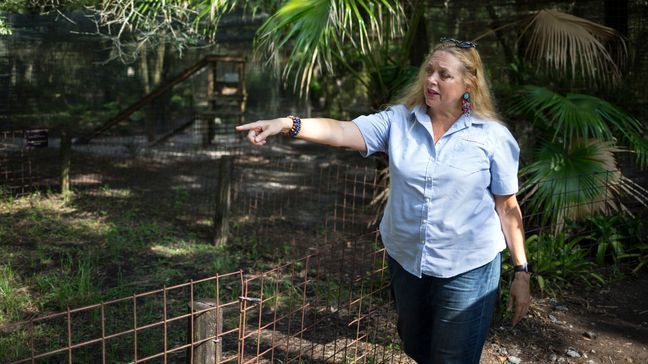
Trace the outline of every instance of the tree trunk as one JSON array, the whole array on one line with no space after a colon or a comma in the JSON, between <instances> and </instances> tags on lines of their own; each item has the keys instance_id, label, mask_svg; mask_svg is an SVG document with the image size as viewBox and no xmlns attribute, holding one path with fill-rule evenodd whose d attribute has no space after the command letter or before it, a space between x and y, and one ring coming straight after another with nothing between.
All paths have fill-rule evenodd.
<instances>
[{"instance_id":1,"label":"tree trunk","mask_svg":"<svg viewBox=\"0 0 648 364\"><path fill-rule=\"evenodd\" d=\"M146 46L142 50L140 57L140 68L141 78L143 89L145 95L151 93L151 81L149 72L148 59L148 52ZM147 137L147 141L151 142L155 140L155 115L153 115L153 108L150 106L148 106L144 118L145 126L145 130Z\"/></svg>"},{"instance_id":2,"label":"tree trunk","mask_svg":"<svg viewBox=\"0 0 648 364\"><path fill-rule=\"evenodd\" d=\"M208 67L208 72L207 99L208 99L210 115L213 115L217 108L216 105L216 101L214 98L216 94L216 81L217 75L216 62L211 62ZM203 148L208 147L214 137L215 132L214 127L213 117L211 116L200 121L200 131L202 135L202 144Z\"/></svg>"},{"instance_id":3,"label":"tree trunk","mask_svg":"<svg viewBox=\"0 0 648 364\"><path fill-rule=\"evenodd\" d=\"M430 43L427 34L427 30L424 16L424 6L422 5L422 1L418 1L414 7L412 16L410 22L410 26L413 30L408 30L408 39L411 33L412 40L407 45L409 48L410 65L417 67L422 64L430 49ZM414 42L416 42L416 46L414 46Z\"/></svg>"},{"instance_id":4,"label":"tree trunk","mask_svg":"<svg viewBox=\"0 0 648 364\"><path fill-rule=\"evenodd\" d=\"M168 50L166 45L162 42L154 51L152 59L149 59L147 51L142 53L141 67L143 72L142 81L145 94L149 94L153 89L161 85L165 78L169 63L167 57ZM146 133L148 141L151 142L155 139L156 130L160 130L159 127L166 123L166 113L170 92L166 93L153 100L151 104L146 107L145 122Z\"/></svg>"},{"instance_id":5,"label":"tree trunk","mask_svg":"<svg viewBox=\"0 0 648 364\"><path fill-rule=\"evenodd\" d=\"M505 59L506 64L514 64L515 62L514 52L507 42L501 31L499 32L495 32L494 34L503 51ZM487 5L486 9L491 19L490 25L491 29L496 29L503 25L499 18L493 5ZM507 67L508 75L511 83L517 84L522 83L518 76L518 73L514 72L511 67Z\"/></svg>"},{"instance_id":6,"label":"tree trunk","mask_svg":"<svg viewBox=\"0 0 648 364\"><path fill-rule=\"evenodd\" d=\"M64 196L68 195L70 191L70 177L71 155L71 137L67 131L62 131L61 135L60 150L60 158L61 162L60 177L61 194Z\"/></svg>"},{"instance_id":7,"label":"tree trunk","mask_svg":"<svg viewBox=\"0 0 648 364\"><path fill-rule=\"evenodd\" d=\"M163 82L168 79L171 65L173 59L172 48L162 45L158 49L154 79L155 87L159 86ZM159 96L153 103L154 106L157 112L157 119L163 130L168 130L169 118L169 106L172 93L172 89Z\"/></svg>"}]
</instances>

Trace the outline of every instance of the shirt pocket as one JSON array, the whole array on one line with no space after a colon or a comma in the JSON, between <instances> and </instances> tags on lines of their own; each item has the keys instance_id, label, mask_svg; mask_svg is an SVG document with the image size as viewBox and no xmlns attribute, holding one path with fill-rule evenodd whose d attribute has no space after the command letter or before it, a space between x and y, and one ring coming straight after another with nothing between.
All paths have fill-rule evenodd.
<instances>
[{"instance_id":1,"label":"shirt pocket","mask_svg":"<svg viewBox=\"0 0 648 364\"><path fill-rule=\"evenodd\" d=\"M460 137L456 141L451 149L450 153L447 157L447 165L453 168L464 172L468 174L489 170L490 166L489 153L486 144L474 138Z\"/></svg>"}]
</instances>

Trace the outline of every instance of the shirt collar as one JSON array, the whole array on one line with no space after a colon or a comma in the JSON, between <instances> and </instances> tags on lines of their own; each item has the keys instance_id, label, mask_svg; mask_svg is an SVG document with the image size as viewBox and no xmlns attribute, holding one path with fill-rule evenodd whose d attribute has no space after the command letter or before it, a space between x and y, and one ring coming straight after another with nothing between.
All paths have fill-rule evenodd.
<instances>
[{"instance_id":1,"label":"shirt collar","mask_svg":"<svg viewBox=\"0 0 648 364\"><path fill-rule=\"evenodd\" d=\"M451 128L454 131L469 127L473 124L483 124L485 121L473 115L468 115L468 116L464 114L455 122ZM410 113L413 117L416 120L420 123L425 124L431 122L429 115L427 113L427 107L422 104L417 104L412 108Z\"/></svg>"},{"instance_id":2,"label":"shirt collar","mask_svg":"<svg viewBox=\"0 0 648 364\"><path fill-rule=\"evenodd\" d=\"M426 111L426 107L423 105L419 104L414 106L411 110L411 114L414 118L416 120L421 123L428 123L431 121Z\"/></svg>"},{"instance_id":3,"label":"shirt collar","mask_svg":"<svg viewBox=\"0 0 648 364\"><path fill-rule=\"evenodd\" d=\"M472 114L466 116L465 114L460 116L458 120L454 123L451 129L461 129L466 128L474 124L482 124L486 121L479 118ZM417 104L411 109L410 114L414 119L421 123L427 123L431 122L430 117L427 113L427 107L421 104Z\"/></svg>"}]
</instances>

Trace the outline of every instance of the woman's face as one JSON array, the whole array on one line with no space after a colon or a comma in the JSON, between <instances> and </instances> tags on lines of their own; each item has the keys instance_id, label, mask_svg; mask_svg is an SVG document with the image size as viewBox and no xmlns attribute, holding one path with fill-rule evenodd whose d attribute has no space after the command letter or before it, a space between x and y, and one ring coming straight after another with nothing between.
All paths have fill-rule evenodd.
<instances>
[{"instance_id":1,"label":"woman's face","mask_svg":"<svg viewBox=\"0 0 648 364\"><path fill-rule=\"evenodd\" d=\"M433 109L451 111L461 106L460 100L467 89L463 79L463 65L456 57L449 53L444 51L436 51L430 58L425 67L424 98L427 106Z\"/></svg>"}]
</instances>

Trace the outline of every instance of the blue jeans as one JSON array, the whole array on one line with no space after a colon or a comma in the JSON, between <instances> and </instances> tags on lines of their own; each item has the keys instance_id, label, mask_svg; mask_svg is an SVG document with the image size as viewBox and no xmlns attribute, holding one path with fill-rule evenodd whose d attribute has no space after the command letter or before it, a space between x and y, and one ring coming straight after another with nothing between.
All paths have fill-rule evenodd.
<instances>
[{"instance_id":1,"label":"blue jeans","mask_svg":"<svg viewBox=\"0 0 648 364\"><path fill-rule=\"evenodd\" d=\"M494 260L483 266L450 278L439 278L427 276L419 278L405 271L396 261L389 257L388 262L391 279L391 288L395 301L398 317L397 327L405 353L419 364L439 363L443 364L456 363L466 364L479 363L482 350L490 325L496 301L500 274L501 258L499 253Z\"/></svg>"}]
</instances>

